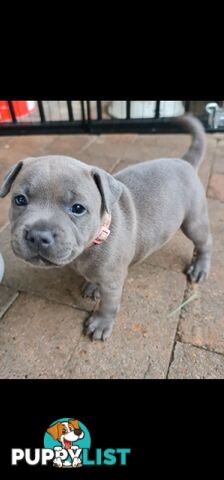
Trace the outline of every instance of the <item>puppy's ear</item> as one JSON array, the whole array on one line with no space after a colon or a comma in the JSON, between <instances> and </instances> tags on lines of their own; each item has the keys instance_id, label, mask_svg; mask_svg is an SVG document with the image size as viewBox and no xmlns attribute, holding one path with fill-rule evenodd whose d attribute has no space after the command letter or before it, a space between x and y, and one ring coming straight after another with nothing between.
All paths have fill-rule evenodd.
<instances>
[{"instance_id":1,"label":"puppy's ear","mask_svg":"<svg viewBox=\"0 0 224 480\"><path fill-rule=\"evenodd\" d=\"M1 186L0 191L0 197L4 197L8 194L15 179L21 169L23 165L23 163L24 162L20 161L9 170L4 178L3 183Z\"/></svg>"},{"instance_id":2,"label":"puppy's ear","mask_svg":"<svg viewBox=\"0 0 224 480\"><path fill-rule=\"evenodd\" d=\"M79 420L71 420L69 419L68 423L72 425L75 429L80 429L80 427L78 421Z\"/></svg>"},{"instance_id":3,"label":"puppy's ear","mask_svg":"<svg viewBox=\"0 0 224 480\"><path fill-rule=\"evenodd\" d=\"M117 180L111 175L105 171L99 168L94 167L91 172L94 180L102 198L103 209L110 213L113 205L117 201L118 201L123 191L123 187L122 183Z\"/></svg>"},{"instance_id":4,"label":"puppy's ear","mask_svg":"<svg viewBox=\"0 0 224 480\"><path fill-rule=\"evenodd\" d=\"M55 441L58 437L58 423L55 424L47 429L47 431L54 439Z\"/></svg>"},{"instance_id":5,"label":"puppy's ear","mask_svg":"<svg viewBox=\"0 0 224 480\"><path fill-rule=\"evenodd\" d=\"M80 437L81 438L83 438L84 434L79 425L78 420L69 420L68 423L73 426L74 430L74 433Z\"/></svg>"}]
</instances>

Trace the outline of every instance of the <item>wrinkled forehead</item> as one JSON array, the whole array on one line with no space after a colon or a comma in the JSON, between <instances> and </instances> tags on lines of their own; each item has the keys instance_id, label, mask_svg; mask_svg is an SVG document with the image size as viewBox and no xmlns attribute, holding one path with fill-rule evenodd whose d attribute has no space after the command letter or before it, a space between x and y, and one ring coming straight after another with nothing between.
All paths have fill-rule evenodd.
<instances>
[{"instance_id":1,"label":"wrinkled forehead","mask_svg":"<svg viewBox=\"0 0 224 480\"><path fill-rule=\"evenodd\" d=\"M90 173L90 167L76 160L70 159L70 157L41 157L25 162L19 174L14 183L13 190L16 191L20 188L28 195L45 195L50 196L52 195L66 198L70 196L70 194L84 195L88 194L88 191L94 189L94 183Z\"/></svg>"}]
</instances>

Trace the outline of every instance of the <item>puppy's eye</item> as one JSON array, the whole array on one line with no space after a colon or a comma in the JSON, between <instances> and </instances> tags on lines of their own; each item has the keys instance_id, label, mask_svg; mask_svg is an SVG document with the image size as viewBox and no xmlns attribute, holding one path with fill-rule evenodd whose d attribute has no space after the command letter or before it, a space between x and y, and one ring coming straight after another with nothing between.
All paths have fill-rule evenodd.
<instances>
[{"instance_id":1,"label":"puppy's eye","mask_svg":"<svg viewBox=\"0 0 224 480\"><path fill-rule=\"evenodd\" d=\"M14 199L16 205L19 206L23 206L27 205L28 202L27 201L26 197L23 195L17 195Z\"/></svg>"},{"instance_id":2,"label":"puppy's eye","mask_svg":"<svg viewBox=\"0 0 224 480\"><path fill-rule=\"evenodd\" d=\"M86 210L85 207L84 207L80 204L76 203L78 204L74 204L71 209L72 210L72 214L73 213L76 215L80 215L84 214Z\"/></svg>"},{"instance_id":3,"label":"puppy's eye","mask_svg":"<svg viewBox=\"0 0 224 480\"><path fill-rule=\"evenodd\" d=\"M64 428L62 431L63 434L66 434L67 432Z\"/></svg>"}]
</instances>

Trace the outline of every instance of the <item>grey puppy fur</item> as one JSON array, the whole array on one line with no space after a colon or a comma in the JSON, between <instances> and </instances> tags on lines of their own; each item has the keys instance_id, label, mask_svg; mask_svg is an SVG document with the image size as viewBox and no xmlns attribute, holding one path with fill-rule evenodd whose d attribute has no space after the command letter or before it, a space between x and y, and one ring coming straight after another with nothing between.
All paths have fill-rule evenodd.
<instances>
[{"instance_id":1,"label":"grey puppy fur","mask_svg":"<svg viewBox=\"0 0 224 480\"><path fill-rule=\"evenodd\" d=\"M90 316L85 324L86 332L94 339L107 339L111 334L113 326L120 304L124 282L130 265L142 260L165 244L179 228L191 239L195 247L195 255L187 272L191 281L200 282L206 278L209 272L212 242L210 233L205 192L197 174L197 170L203 158L205 147L205 135L201 123L192 116L186 115L177 120L184 130L192 134L192 145L182 159L174 158L164 158L137 164L124 169L113 176L99 168L90 166L70 157L60 156L50 156L26 159L17 163L7 174L1 187L0 196L4 197L11 189L12 199L10 212L11 228L11 242L14 253L22 259L40 267L61 266L71 263L74 269L87 280L82 295L100 299L99 309ZM111 213L111 233L106 241L98 245L90 246L102 224L105 212ZM86 209L81 212L72 212L72 206L77 203ZM22 205L15 204L15 197L23 195Z\"/></svg>"}]
</instances>

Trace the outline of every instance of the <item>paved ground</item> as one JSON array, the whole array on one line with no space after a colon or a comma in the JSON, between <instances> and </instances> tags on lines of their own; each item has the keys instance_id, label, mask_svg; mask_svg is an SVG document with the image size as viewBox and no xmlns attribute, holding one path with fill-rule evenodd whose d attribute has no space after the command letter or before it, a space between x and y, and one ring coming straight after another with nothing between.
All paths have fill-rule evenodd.
<instances>
[{"instance_id":1,"label":"paved ground","mask_svg":"<svg viewBox=\"0 0 224 480\"><path fill-rule=\"evenodd\" d=\"M79 289L82 279L75 276L70 268L63 268L55 274L54 270L44 271L32 268L14 257L10 248L7 214L9 198L0 201L0 250L4 255L6 270L3 282L0 287L0 378L224 378L224 251L223 247L224 229L224 136L217 134L209 137L206 159L200 170L200 175L207 192L214 243L214 251L211 275L208 282L196 289L197 297L180 310L173 314L176 309L195 292L187 283L182 270L191 259L193 245L179 232L171 242L143 263L131 268L124 290L122 306L112 337L106 343L94 342L83 336L82 325L86 316L94 307L93 301L85 301L80 297ZM128 164L165 155L174 156L182 155L189 143L189 137L184 135L122 135L104 136L60 136L0 137L0 181L9 167L18 160L30 155L67 153L91 164L95 164L113 172Z\"/></svg>"}]
</instances>

